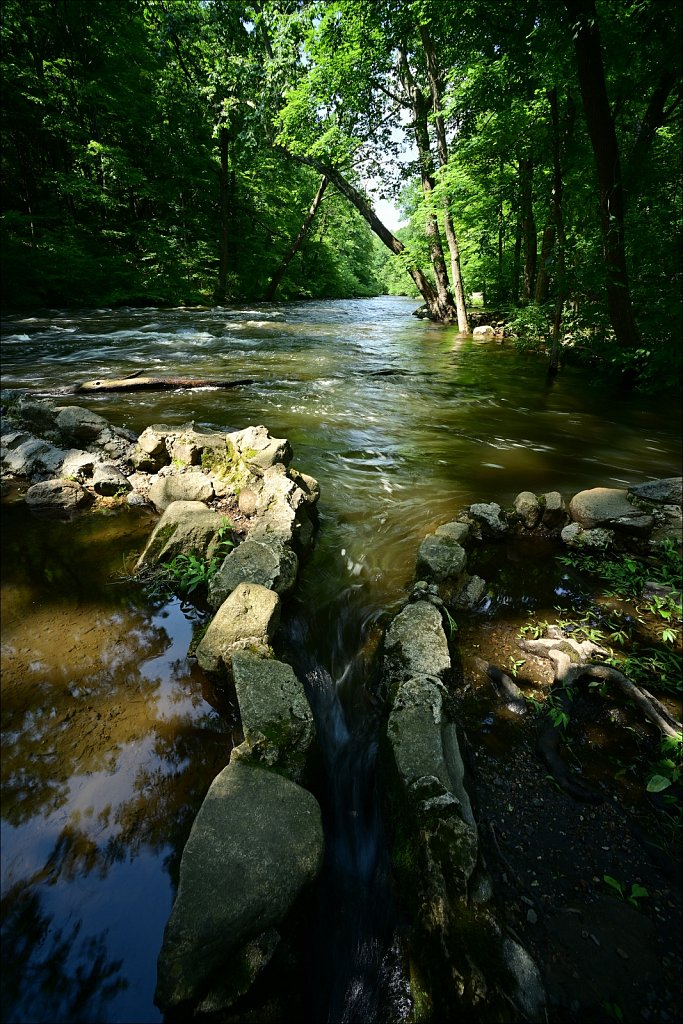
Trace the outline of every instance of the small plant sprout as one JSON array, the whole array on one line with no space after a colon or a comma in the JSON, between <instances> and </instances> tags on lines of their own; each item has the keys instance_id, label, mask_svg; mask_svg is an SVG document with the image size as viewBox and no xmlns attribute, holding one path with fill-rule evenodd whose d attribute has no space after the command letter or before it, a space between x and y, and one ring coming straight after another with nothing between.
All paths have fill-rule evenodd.
<instances>
[{"instance_id":1,"label":"small plant sprout","mask_svg":"<svg viewBox=\"0 0 683 1024\"><path fill-rule=\"evenodd\" d=\"M444 606L443 611L449 624L449 634L451 640L458 629L458 625L448 610Z\"/></svg>"},{"instance_id":2,"label":"small plant sprout","mask_svg":"<svg viewBox=\"0 0 683 1024\"><path fill-rule=\"evenodd\" d=\"M639 900L650 895L648 890L637 883L632 883L630 895L626 896L622 883L608 874L604 874L603 879L606 884L617 893L622 899L626 900L637 909Z\"/></svg>"},{"instance_id":3,"label":"small plant sprout","mask_svg":"<svg viewBox=\"0 0 683 1024\"><path fill-rule=\"evenodd\" d=\"M519 671L524 664L526 664L526 659L514 659L511 655L509 658L510 672L513 678L517 678Z\"/></svg>"}]
</instances>

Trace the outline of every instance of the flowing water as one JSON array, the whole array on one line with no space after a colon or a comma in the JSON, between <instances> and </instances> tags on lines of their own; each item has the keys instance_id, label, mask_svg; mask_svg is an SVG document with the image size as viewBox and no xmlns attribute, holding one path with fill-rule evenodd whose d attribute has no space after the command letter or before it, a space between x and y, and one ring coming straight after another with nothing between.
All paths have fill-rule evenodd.
<instances>
[{"instance_id":1,"label":"flowing water","mask_svg":"<svg viewBox=\"0 0 683 1024\"><path fill-rule=\"evenodd\" d=\"M43 391L93 379L134 373L230 380L250 377L255 383L227 391L213 390L97 395L76 402L138 432L151 423L187 423L229 431L261 423L293 444L295 465L321 481L320 534L286 617L285 643L311 698L321 743L322 798L328 851L309 1001L311 1021L374 1021L387 971L393 924L375 774L377 712L368 683L382 616L397 609L412 577L419 540L474 500L509 504L520 490L558 490L567 498L584 486L620 486L681 473L680 409L632 396L619 400L578 370L567 369L549 386L543 361L516 353L509 343L482 342L413 318L410 299L382 298L242 308L57 311L4 319L3 386ZM3 1019L14 1021L152 1022L162 1019L153 1002L156 960L172 900L182 846L206 790L240 738L234 709L213 692L187 653L193 626L193 611L177 602L152 604L118 574L152 529L150 514L87 515L66 525L32 518L18 502L3 505L3 750L2 769Z\"/></svg>"}]
</instances>

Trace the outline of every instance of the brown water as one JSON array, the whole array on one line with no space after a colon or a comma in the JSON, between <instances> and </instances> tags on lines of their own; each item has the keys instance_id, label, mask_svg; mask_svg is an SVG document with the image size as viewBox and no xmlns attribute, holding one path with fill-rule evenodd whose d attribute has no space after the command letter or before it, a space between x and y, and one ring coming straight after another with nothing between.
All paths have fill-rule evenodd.
<instances>
[{"instance_id":1,"label":"brown water","mask_svg":"<svg viewBox=\"0 0 683 1024\"><path fill-rule=\"evenodd\" d=\"M585 486L620 486L681 472L680 409L632 396L620 402L577 370L567 370L549 387L543 362L515 352L510 345L461 339L454 330L414 320L410 300L384 298L236 309L83 311L6 318L3 329L3 386L42 389L133 372L227 379L254 378L255 384L234 390L97 396L77 402L138 432L151 423L195 423L228 431L259 422L294 444L295 464L321 481L321 533L291 609L288 643L298 648L312 697L331 781L326 817L332 864L360 891L382 871L378 821L372 808L374 744L364 686L368 647L381 614L396 608L411 578L419 540L472 501L510 503L519 490L560 490L566 498ZM4 928L3 1019L15 1021L158 1021L152 1001L156 960L172 899L180 851L210 780L229 759L235 723L187 655L194 616L177 602L151 607L136 587L116 580L126 556L142 546L152 523L146 514L89 515L67 525L32 519L21 504L4 504L3 511L2 887ZM374 1000L358 997L360 978L376 967L381 953L367 954L376 923L359 919L356 936L322 999L328 1020L374 1020Z\"/></svg>"}]
</instances>

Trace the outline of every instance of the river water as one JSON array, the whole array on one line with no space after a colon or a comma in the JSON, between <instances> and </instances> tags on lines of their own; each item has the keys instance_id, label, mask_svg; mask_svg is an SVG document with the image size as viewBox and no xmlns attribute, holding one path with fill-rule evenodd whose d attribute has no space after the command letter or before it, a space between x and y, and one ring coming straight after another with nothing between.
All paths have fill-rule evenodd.
<instances>
[{"instance_id":1,"label":"river water","mask_svg":"<svg viewBox=\"0 0 683 1024\"><path fill-rule=\"evenodd\" d=\"M680 409L635 396L619 399L578 369L567 369L549 385L543 360L515 352L511 344L458 337L457 331L413 319L411 299L382 298L242 308L57 311L5 317L2 340L3 387L41 390L130 373L255 381L237 389L79 396L78 403L138 432L151 423L187 423L229 431L260 423L293 444L295 465L321 481L320 534L287 615L285 642L311 698L321 742L328 861L321 896L321 935L310 978L310 1021L374 1021L392 928L391 909L383 898L386 868L375 776L376 712L367 679L382 617L398 608L412 577L419 540L474 500L510 504L519 490L559 491L567 498L585 486L620 486L681 473ZM68 525L33 519L21 503L3 503L3 635L2 776L3 1018L9 1021L155 1022L162 1019L153 1002L156 961L172 900L182 846L209 784L241 737L234 710L214 692L187 653L196 614L178 601L153 604L120 574L144 543L154 519L142 511L84 516Z\"/></svg>"}]
</instances>

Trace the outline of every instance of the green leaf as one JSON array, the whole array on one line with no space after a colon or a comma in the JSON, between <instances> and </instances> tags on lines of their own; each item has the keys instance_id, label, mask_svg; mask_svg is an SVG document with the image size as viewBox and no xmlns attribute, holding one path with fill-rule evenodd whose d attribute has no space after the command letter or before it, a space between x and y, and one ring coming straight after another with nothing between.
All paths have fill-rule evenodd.
<instances>
[{"instance_id":1,"label":"green leaf","mask_svg":"<svg viewBox=\"0 0 683 1024\"><path fill-rule=\"evenodd\" d=\"M653 793L660 792L668 788L671 784L670 780L661 775L655 774L650 779L647 784L646 790Z\"/></svg>"}]
</instances>

